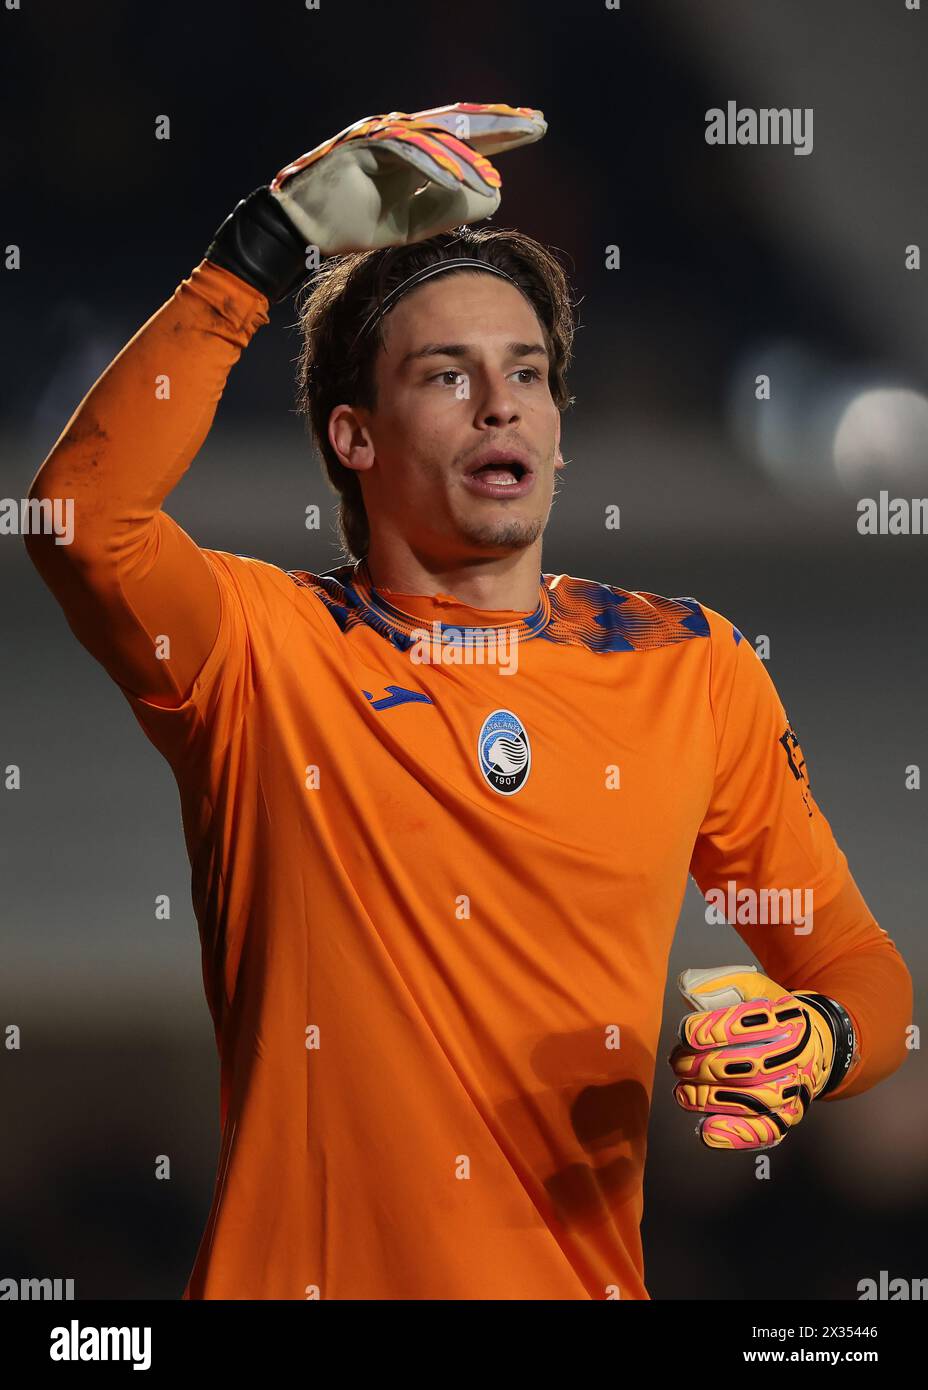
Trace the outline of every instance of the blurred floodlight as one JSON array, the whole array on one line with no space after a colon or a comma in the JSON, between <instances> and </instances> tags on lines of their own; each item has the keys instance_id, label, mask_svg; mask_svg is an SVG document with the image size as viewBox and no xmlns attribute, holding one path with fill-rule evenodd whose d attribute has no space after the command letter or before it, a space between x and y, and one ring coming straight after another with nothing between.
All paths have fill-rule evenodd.
<instances>
[{"instance_id":1,"label":"blurred floodlight","mask_svg":"<svg viewBox=\"0 0 928 1390\"><path fill-rule=\"evenodd\" d=\"M833 432L822 418L822 403L834 383L831 366L804 345L789 339L757 344L740 360L733 374L728 395L728 424L742 453L754 459L763 471L784 490L827 491L835 489L830 453ZM758 382L769 380L769 399L758 399Z\"/></svg>"},{"instance_id":2,"label":"blurred floodlight","mask_svg":"<svg viewBox=\"0 0 928 1390\"><path fill-rule=\"evenodd\" d=\"M834 468L840 482L850 492L875 491L882 487L889 489L907 488L914 495L928 485L928 399L921 393L906 388L876 387L858 392L846 405L835 430L833 446Z\"/></svg>"},{"instance_id":3,"label":"blurred floodlight","mask_svg":"<svg viewBox=\"0 0 928 1390\"><path fill-rule=\"evenodd\" d=\"M907 487L914 496L928 484L928 397L897 381L887 380L886 370L876 365L842 368L795 340L779 340L754 346L737 365L729 387L727 420L738 445L782 491L833 493L839 488L856 495L884 487ZM758 399L757 384L763 378L769 380L769 399Z\"/></svg>"}]
</instances>

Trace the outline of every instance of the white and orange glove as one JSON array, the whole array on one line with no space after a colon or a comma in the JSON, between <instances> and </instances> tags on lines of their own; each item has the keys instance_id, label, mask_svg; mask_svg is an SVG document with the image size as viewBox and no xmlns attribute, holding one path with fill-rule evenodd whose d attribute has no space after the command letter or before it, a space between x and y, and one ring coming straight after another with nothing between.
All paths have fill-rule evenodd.
<instances>
[{"instance_id":1,"label":"white and orange glove","mask_svg":"<svg viewBox=\"0 0 928 1390\"><path fill-rule=\"evenodd\" d=\"M500 205L501 176L487 157L541 139L547 128L542 111L499 104L458 102L409 114L397 111L361 119L283 168L270 183L270 192L308 244L316 245L324 255L417 242L459 225L491 216Z\"/></svg>"},{"instance_id":2,"label":"white and orange glove","mask_svg":"<svg viewBox=\"0 0 928 1390\"><path fill-rule=\"evenodd\" d=\"M218 230L205 256L263 291L272 304L283 298L311 272L306 256L311 247L324 256L418 242L446 230L491 216L500 205L502 179L489 157L541 139L548 128L541 110L498 103L459 102L411 113L397 111L360 119L282 168L272 180L241 201Z\"/></svg>"},{"instance_id":3,"label":"white and orange glove","mask_svg":"<svg viewBox=\"0 0 928 1390\"><path fill-rule=\"evenodd\" d=\"M804 1116L812 1100L837 1086L857 1058L853 1021L839 1003L815 992L789 992L750 965L686 970L677 979L681 994L698 1012L684 1016L679 1028L680 1042L667 1059L678 1079L673 1095L683 1109L703 1115L696 1131L705 1145L715 1149L760 1150L775 1147Z\"/></svg>"}]
</instances>

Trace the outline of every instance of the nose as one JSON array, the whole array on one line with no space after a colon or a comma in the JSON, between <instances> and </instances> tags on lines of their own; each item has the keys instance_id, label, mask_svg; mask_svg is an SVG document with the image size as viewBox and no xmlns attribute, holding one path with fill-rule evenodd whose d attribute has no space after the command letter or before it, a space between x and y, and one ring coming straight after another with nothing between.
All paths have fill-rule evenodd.
<instances>
[{"instance_id":1,"label":"nose","mask_svg":"<svg viewBox=\"0 0 928 1390\"><path fill-rule=\"evenodd\" d=\"M513 423L520 418L518 407L511 382L502 374L489 376L478 405L478 417L484 425L499 427Z\"/></svg>"}]
</instances>

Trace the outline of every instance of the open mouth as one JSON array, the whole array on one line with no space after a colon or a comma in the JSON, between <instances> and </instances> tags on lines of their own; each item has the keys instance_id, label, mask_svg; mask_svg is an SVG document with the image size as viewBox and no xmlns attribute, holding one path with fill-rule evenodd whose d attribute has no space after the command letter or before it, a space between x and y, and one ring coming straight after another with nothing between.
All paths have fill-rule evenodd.
<instances>
[{"instance_id":1,"label":"open mouth","mask_svg":"<svg viewBox=\"0 0 928 1390\"><path fill-rule=\"evenodd\" d=\"M525 465L515 459L510 461L499 461L486 464L475 470L470 476L483 479L488 482L500 485L511 485L519 482L525 474L529 471Z\"/></svg>"}]
</instances>

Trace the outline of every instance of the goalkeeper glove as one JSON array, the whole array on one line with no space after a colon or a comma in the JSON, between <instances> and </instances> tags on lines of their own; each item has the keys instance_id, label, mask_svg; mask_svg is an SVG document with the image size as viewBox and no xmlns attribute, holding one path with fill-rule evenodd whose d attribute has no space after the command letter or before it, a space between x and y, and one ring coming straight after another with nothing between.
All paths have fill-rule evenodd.
<instances>
[{"instance_id":1,"label":"goalkeeper glove","mask_svg":"<svg viewBox=\"0 0 928 1390\"><path fill-rule=\"evenodd\" d=\"M683 1109L705 1115L696 1130L704 1144L712 1148L759 1150L775 1147L801 1121L813 1099L837 1087L857 1057L853 1024L843 1007L819 993L791 993L749 965L683 971L677 982L683 997L699 1012L683 1017L679 1031L680 1042L668 1059L678 1079L673 1095Z\"/></svg>"},{"instance_id":2,"label":"goalkeeper glove","mask_svg":"<svg viewBox=\"0 0 928 1390\"><path fill-rule=\"evenodd\" d=\"M294 290L314 266L306 264L309 247L324 256L417 242L461 224L491 216L500 205L501 177L487 156L539 140L548 128L541 111L502 104L455 103L410 114L397 112L361 119L283 168L267 186L261 186L240 202L219 228L205 256L261 290L273 304Z\"/></svg>"}]
</instances>

